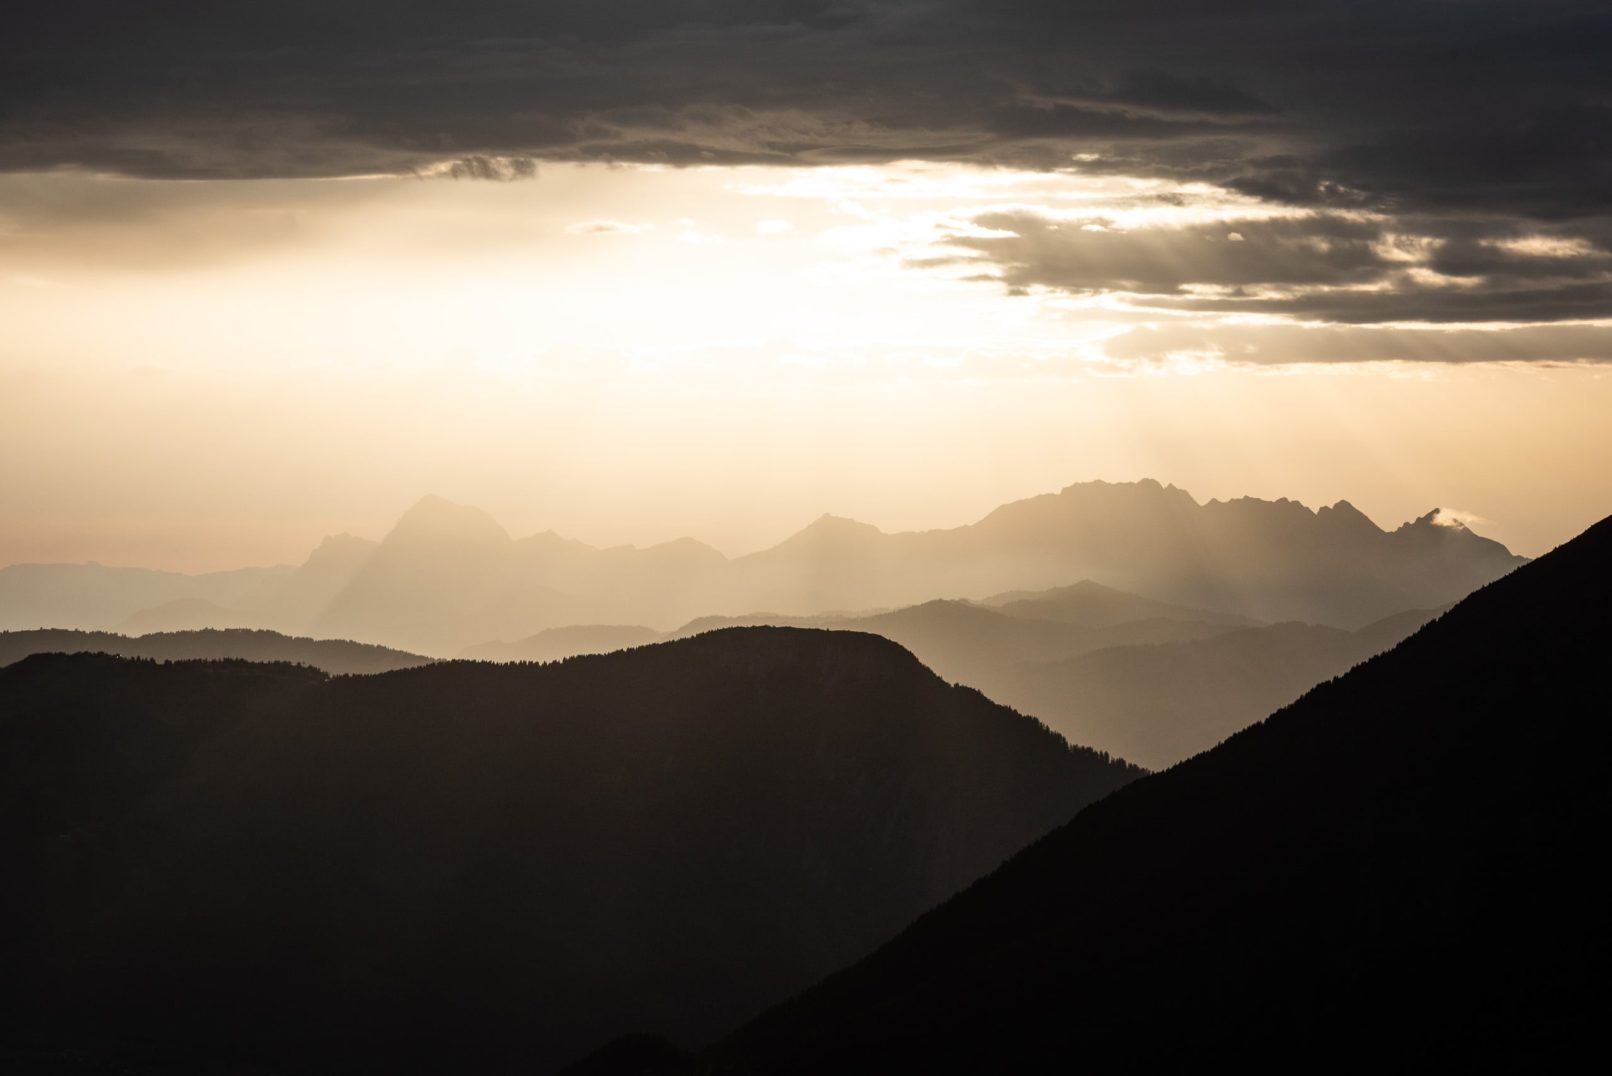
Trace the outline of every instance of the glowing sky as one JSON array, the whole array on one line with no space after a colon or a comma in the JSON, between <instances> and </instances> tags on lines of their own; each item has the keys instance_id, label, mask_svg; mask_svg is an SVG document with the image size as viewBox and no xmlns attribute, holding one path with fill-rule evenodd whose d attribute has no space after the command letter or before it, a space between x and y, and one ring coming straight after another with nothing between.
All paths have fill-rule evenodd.
<instances>
[{"instance_id":1,"label":"glowing sky","mask_svg":"<svg viewBox=\"0 0 1612 1076\"><path fill-rule=\"evenodd\" d=\"M373 536L428 490L486 507L517 532L552 528L597 544L644 543L689 533L736 553L774 542L825 510L901 529L966 523L1001 502L1092 478L1158 477L1206 497L1291 496L1315 505L1347 497L1387 526L1441 505L1482 519L1477 529L1537 554L1612 506L1612 367L1601 366L1608 328L1592 319L1473 322L1385 317L1347 324L1304 309L1237 309L1237 300L1401 293L1408 270L1438 294L1472 287L1429 269L1430 252L1367 212L1315 214L1205 185L1134 177L905 162L808 168L540 165L535 176L507 184L437 176L235 181L147 180L63 173L0 176L0 503L0 562L86 559L188 569L299 560L322 534L346 530ZM1549 259L1583 254L1542 240L1507 257Z\"/></svg>"}]
</instances>

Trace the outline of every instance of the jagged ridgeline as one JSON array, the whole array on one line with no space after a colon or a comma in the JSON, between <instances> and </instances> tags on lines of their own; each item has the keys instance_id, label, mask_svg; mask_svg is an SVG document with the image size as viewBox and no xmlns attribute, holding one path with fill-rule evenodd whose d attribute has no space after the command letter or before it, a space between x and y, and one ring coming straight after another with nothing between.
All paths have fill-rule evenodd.
<instances>
[{"instance_id":1,"label":"jagged ridgeline","mask_svg":"<svg viewBox=\"0 0 1612 1076\"><path fill-rule=\"evenodd\" d=\"M911 927L875 954L762 1017L689 1066L710 1073L1044 1072L1075 1069L1165 1071L1222 1063L1260 1068L1559 1067L1599 1052L1604 1037L1609 929L1599 855L1612 821L1603 676L1612 647L1612 519L1478 592L1404 642L1207 753L1131 785L1098 803ZM628 1071L607 1066L621 1051L599 1055L591 1071Z\"/></svg>"},{"instance_id":2,"label":"jagged ridgeline","mask_svg":"<svg viewBox=\"0 0 1612 1076\"><path fill-rule=\"evenodd\" d=\"M517 538L480 510L429 497L408 510L379 544L345 536L328 539L301 565L188 575L94 565L16 565L0 570L0 629L73 628L141 633L211 628L263 628L324 638L347 638L439 657L462 657L466 648L524 639L557 626L620 625L670 631L697 617L759 613L809 615L912 605L940 598L986 599L1005 591L1040 590L1091 580L1168 605L1236 619L1299 620L1353 629L1405 610L1439 608L1515 567L1523 559L1434 512L1387 532L1344 501L1314 511L1290 500L1197 501L1179 488L1146 481L1116 484L1092 482L1001 506L973 524L941 530L887 533L865 523L825 516L772 548L734 558L686 538L646 547L596 548L549 532ZM1059 619L1057 599L1017 611Z\"/></svg>"},{"instance_id":3,"label":"jagged ridgeline","mask_svg":"<svg viewBox=\"0 0 1612 1076\"><path fill-rule=\"evenodd\" d=\"M0 670L0 842L8 858L0 930L8 992L0 1039L14 1064L98 1070L315 1071L546 1071L617 1035L642 1028L697 1044L868 951L910 920L1140 771L1065 742L1036 722L940 680L894 643L869 634L749 627L547 666L446 663L372 676L330 679L309 667L229 661L158 663L100 655L36 655Z\"/></svg>"}]
</instances>

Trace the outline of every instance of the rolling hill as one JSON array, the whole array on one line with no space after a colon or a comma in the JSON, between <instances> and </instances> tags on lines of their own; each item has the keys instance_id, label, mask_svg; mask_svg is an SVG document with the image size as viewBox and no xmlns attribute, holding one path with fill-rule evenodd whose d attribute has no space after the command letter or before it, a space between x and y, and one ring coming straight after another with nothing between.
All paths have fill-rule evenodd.
<instances>
[{"instance_id":1,"label":"rolling hill","mask_svg":"<svg viewBox=\"0 0 1612 1076\"><path fill-rule=\"evenodd\" d=\"M712 617L696 620L678 631L683 636L722 627L768 625L872 632L899 643L942 677L974 687L1000 701L1020 684L1020 667L1028 663L1068 659L1107 648L1202 639L1234 630L1228 623L1159 618L1119 622L1093 627L1016 615L976 603L953 600L938 600L885 612L838 616L798 617L758 614L732 618Z\"/></svg>"},{"instance_id":2,"label":"rolling hill","mask_svg":"<svg viewBox=\"0 0 1612 1076\"><path fill-rule=\"evenodd\" d=\"M234 1071L542 1071L635 1027L698 1042L855 958L1040 834L1139 774L1133 767L1067 744L1038 723L940 680L895 644L869 634L746 628L544 666L458 662L335 680L305 667L225 661L160 664L99 655L35 655L0 670L0 838L11 879L0 895L0 945L14 1002L0 1013L0 1058L32 1067Z\"/></svg>"}]
</instances>

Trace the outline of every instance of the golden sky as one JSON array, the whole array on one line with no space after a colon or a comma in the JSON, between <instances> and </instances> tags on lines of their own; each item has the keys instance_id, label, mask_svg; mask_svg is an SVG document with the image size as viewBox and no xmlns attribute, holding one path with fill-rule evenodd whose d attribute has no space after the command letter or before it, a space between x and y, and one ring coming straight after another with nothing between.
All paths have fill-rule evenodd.
<instances>
[{"instance_id":1,"label":"golden sky","mask_svg":"<svg viewBox=\"0 0 1612 1076\"><path fill-rule=\"evenodd\" d=\"M1291 496L1313 506L1346 498L1387 527L1441 505L1522 553L1539 554L1612 508L1612 374L1603 322L1460 321L1470 287L1431 261L1417 238L1365 213L1316 214L1166 180L914 163L813 168L543 165L535 178L505 183L426 176L326 180L140 180L67 173L0 175L0 562L87 560L193 570L301 560L322 535L346 530L372 537L426 491L485 507L517 533L551 528L596 544L647 543L687 534L737 553L774 543L825 510L896 529L959 525L1006 501L1089 479L1159 478L1207 498ZM1542 236L1504 249L1510 258L1572 260L1584 253ZM1407 322L1389 300L1419 288L1421 308L1455 311Z\"/></svg>"}]
</instances>

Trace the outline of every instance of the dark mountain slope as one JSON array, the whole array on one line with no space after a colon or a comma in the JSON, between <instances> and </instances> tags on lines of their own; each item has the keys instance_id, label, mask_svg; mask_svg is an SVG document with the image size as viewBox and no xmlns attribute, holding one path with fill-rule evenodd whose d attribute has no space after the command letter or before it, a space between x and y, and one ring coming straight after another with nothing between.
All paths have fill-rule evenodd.
<instances>
[{"instance_id":1,"label":"dark mountain slope","mask_svg":"<svg viewBox=\"0 0 1612 1076\"><path fill-rule=\"evenodd\" d=\"M11 880L0 895L0 947L16 1002L0 1014L0 1041L16 1056L155 1057L162 1072L251 1062L262 1071L543 1071L621 1033L644 1028L696 1043L869 950L903 924L1138 771L1066 743L1039 724L938 679L897 646L873 635L750 628L544 666L453 663L336 681L294 666L218 662L159 665L100 656L37 655L0 671L0 839Z\"/></svg>"},{"instance_id":2,"label":"dark mountain slope","mask_svg":"<svg viewBox=\"0 0 1612 1076\"><path fill-rule=\"evenodd\" d=\"M1110 796L917 923L876 954L746 1027L707 1056L705 1068L717 1073L1032 1072L1079 1068L1156 1070L1227 1062L1260 1068L1398 1068L1413 1064L1543 1065L1601 1053L1609 927L1600 855L1612 813L1603 684L1612 631L1603 612L1612 600L1612 520L1480 591L1403 643L1209 752Z\"/></svg>"},{"instance_id":3,"label":"dark mountain slope","mask_svg":"<svg viewBox=\"0 0 1612 1076\"><path fill-rule=\"evenodd\" d=\"M312 666L332 675L377 673L428 664L431 658L352 641L293 637L266 630L226 629L157 633L134 637L112 633L48 629L0 633L0 667L36 653L99 653L164 661L212 659L236 659L261 662L286 662Z\"/></svg>"}]
</instances>

